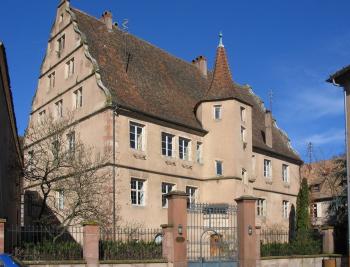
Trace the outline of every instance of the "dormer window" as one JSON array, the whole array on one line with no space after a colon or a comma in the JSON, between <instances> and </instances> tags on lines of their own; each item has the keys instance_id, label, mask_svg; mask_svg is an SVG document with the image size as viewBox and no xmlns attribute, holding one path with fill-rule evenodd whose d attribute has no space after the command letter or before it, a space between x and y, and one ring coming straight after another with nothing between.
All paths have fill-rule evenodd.
<instances>
[{"instance_id":1,"label":"dormer window","mask_svg":"<svg viewBox=\"0 0 350 267\"><path fill-rule=\"evenodd\" d=\"M220 105L214 105L213 109L214 113L214 119L217 120L221 120L222 116L222 106Z\"/></svg>"}]
</instances>

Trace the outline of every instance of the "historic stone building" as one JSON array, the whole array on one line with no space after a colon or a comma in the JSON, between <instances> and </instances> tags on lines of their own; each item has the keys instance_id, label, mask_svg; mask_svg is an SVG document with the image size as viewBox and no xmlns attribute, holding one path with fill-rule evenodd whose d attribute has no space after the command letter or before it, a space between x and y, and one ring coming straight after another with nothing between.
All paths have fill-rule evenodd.
<instances>
[{"instance_id":1,"label":"historic stone building","mask_svg":"<svg viewBox=\"0 0 350 267\"><path fill-rule=\"evenodd\" d=\"M21 178L22 156L17 130L16 121L13 104L11 88L5 49L4 45L0 42L0 152L0 219L6 219L8 224L19 225L21 221L20 215L21 191L22 187Z\"/></svg>"},{"instance_id":2,"label":"historic stone building","mask_svg":"<svg viewBox=\"0 0 350 267\"><path fill-rule=\"evenodd\" d=\"M206 58L201 55L190 63L178 58L128 33L124 32L113 23L111 12L105 12L100 20L70 6L69 1L62 1L59 5L49 41L31 111L30 124L34 123L47 114L63 116L69 111L73 111L77 124L76 131L83 142L94 145L96 151L101 151L107 146L114 147L109 166L115 185L114 190L118 216L122 217L122 223L134 223L157 227L166 221L167 200L163 196L173 189L185 191L189 194L189 202L234 203L235 198L248 194L258 197L257 212L259 223L287 225L290 207L295 203L299 185L299 170L302 162L297 154L291 147L287 135L277 127L271 112L265 109L261 100L255 95L250 87L237 84L232 78L224 46L221 37L217 50L215 65L212 71L208 70Z\"/></svg>"}]
</instances>

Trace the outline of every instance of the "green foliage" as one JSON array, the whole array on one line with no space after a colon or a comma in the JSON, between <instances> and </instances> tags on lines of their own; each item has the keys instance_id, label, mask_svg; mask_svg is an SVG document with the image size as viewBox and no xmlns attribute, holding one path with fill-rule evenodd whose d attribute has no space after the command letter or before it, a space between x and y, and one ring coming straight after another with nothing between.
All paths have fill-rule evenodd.
<instances>
[{"instance_id":1,"label":"green foliage","mask_svg":"<svg viewBox=\"0 0 350 267\"><path fill-rule=\"evenodd\" d=\"M303 239L304 240L307 240L309 236L310 226L309 207L310 203L309 198L309 190L307 180L306 178L303 178L297 198L296 219L297 220L296 227L296 237L301 243Z\"/></svg>"},{"instance_id":2,"label":"green foliage","mask_svg":"<svg viewBox=\"0 0 350 267\"><path fill-rule=\"evenodd\" d=\"M316 237L305 240L295 240L289 243L279 243L261 244L261 257L274 256L280 256L303 255L316 255L322 253L322 241L321 237Z\"/></svg>"},{"instance_id":3,"label":"green foliage","mask_svg":"<svg viewBox=\"0 0 350 267\"><path fill-rule=\"evenodd\" d=\"M125 242L121 241L100 241L100 260L117 260L136 259L134 260L141 259L162 259L162 245L154 242L136 241L129 241Z\"/></svg>"},{"instance_id":4,"label":"green foliage","mask_svg":"<svg viewBox=\"0 0 350 267\"><path fill-rule=\"evenodd\" d=\"M78 243L74 242L56 242L44 241L40 243L24 243L23 247L19 247L15 248L14 256L21 260L29 260L27 261L36 260L75 260L82 259L82 247Z\"/></svg>"}]
</instances>

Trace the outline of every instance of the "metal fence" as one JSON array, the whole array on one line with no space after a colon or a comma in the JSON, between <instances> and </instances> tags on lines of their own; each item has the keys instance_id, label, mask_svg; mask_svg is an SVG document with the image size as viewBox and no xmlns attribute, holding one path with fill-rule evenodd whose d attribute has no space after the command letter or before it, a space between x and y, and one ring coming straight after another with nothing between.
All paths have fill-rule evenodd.
<instances>
[{"instance_id":1,"label":"metal fence","mask_svg":"<svg viewBox=\"0 0 350 267\"><path fill-rule=\"evenodd\" d=\"M230 262L234 262L238 260L237 220L237 206L226 204L199 204L193 204L189 207L188 212L187 239L188 239L187 248L187 255L190 262L203 262L207 261Z\"/></svg>"},{"instance_id":2,"label":"metal fence","mask_svg":"<svg viewBox=\"0 0 350 267\"><path fill-rule=\"evenodd\" d=\"M78 260L83 259L83 252L82 248L83 240L83 227L67 227L49 226L37 225L23 226L11 225L6 227L5 234L6 245L5 246L6 252L21 260Z\"/></svg>"},{"instance_id":3,"label":"metal fence","mask_svg":"<svg viewBox=\"0 0 350 267\"><path fill-rule=\"evenodd\" d=\"M153 260L162 259L162 229L127 228L117 228L114 235L113 229L101 229L100 241L99 258L101 260Z\"/></svg>"},{"instance_id":4,"label":"metal fence","mask_svg":"<svg viewBox=\"0 0 350 267\"><path fill-rule=\"evenodd\" d=\"M261 229L260 239L261 243L262 244L281 243L288 243L289 241L289 232L288 230L278 229Z\"/></svg>"}]
</instances>

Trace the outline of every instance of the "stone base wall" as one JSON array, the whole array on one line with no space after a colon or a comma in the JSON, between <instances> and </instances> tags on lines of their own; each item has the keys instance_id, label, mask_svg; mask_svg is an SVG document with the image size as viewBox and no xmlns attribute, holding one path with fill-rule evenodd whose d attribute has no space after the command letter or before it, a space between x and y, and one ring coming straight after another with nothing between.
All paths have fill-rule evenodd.
<instances>
[{"instance_id":1,"label":"stone base wall","mask_svg":"<svg viewBox=\"0 0 350 267\"><path fill-rule=\"evenodd\" d=\"M333 260L335 261L335 265L329 265L327 266L343 267L347 266L347 259L339 256L332 257L328 256L321 256L317 257L304 256L304 257L295 258L297 257L282 258L271 258L273 257L266 258L262 258L260 262L260 266L258 267L297 267L295 266L302 267L320 267L324 266L323 264L323 260Z\"/></svg>"},{"instance_id":2,"label":"stone base wall","mask_svg":"<svg viewBox=\"0 0 350 267\"><path fill-rule=\"evenodd\" d=\"M172 267L172 264L168 263L149 263L145 262L147 263L110 263L108 264L104 263L98 265L101 267ZM35 264L29 263L31 264L26 264L27 267L86 267L86 264L82 263L71 263L73 264L66 263L68 264L62 263L57 264L51 263L45 264L43 263L39 264Z\"/></svg>"}]
</instances>

